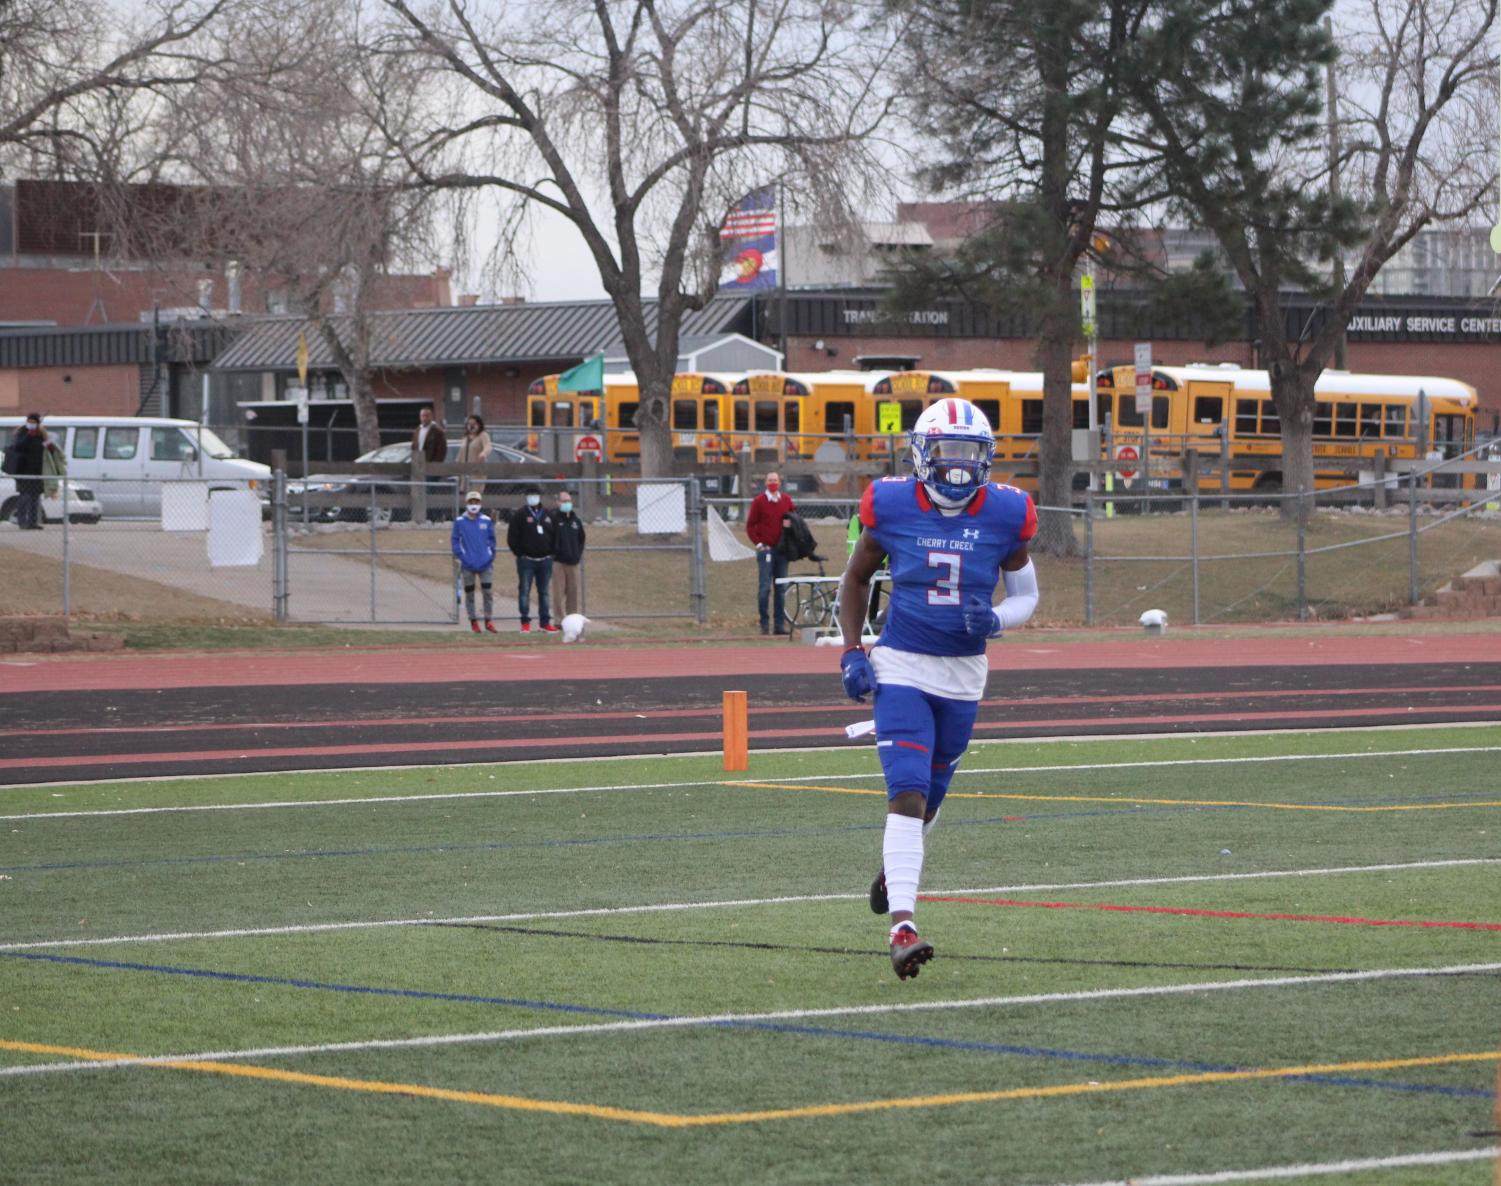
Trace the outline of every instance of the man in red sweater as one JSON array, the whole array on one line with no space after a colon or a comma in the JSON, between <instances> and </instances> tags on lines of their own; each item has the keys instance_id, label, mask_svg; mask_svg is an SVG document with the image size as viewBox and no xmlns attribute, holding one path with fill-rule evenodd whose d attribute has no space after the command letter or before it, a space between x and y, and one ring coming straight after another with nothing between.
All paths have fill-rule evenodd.
<instances>
[{"instance_id":1,"label":"man in red sweater","mask_svg":"<svg viewBox=\"0 0 1501 1186\"><path fill-rule=\"evenodd\" d=\"M775 584L775 579L787 576L789 563L787 556L779 547L786 519L795 510L791 498L782 492L779 474L772 472L765 477L764 491L752 500L746 521L747 536L756 549L758 566L758 605L761 634L772 633L773 620L768 617L769 600L774 600L774 633L782 636L789 633L784 614L785 586Z\"/></svg>"}]
</instances>

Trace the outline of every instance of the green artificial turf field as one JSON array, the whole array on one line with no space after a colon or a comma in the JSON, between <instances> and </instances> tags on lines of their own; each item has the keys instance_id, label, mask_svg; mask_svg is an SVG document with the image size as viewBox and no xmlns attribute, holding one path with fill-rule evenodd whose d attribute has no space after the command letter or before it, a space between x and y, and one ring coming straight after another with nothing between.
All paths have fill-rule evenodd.
<instances>
[{"instance_id":1,"label":"green artificial turf field","mask_svg":"<svg viewBox=\"0 0 1501 1186\"><path fill-rule=\"evenodd\" d=\"M996 1183L1009 1186L1274 1180L1482 1186L1495 1175L1497 1051L1501 1046L1501 727L976 745L930 839L918 920L939 954L915 981L897 982L864 891L879 865L884 798L872 748L752 754L749 774L725 776L717 759L690 757L10 788L0 792L0 1182Z\"/></svg>"}]
</instances>

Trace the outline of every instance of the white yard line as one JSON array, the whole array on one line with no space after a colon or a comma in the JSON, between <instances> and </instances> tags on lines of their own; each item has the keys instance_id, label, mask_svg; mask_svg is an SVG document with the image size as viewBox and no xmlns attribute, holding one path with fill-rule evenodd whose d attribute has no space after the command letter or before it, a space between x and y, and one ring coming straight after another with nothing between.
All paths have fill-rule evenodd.
<instances>
[{"instance_id":1,"label":"white yard line","mask_svg":"<svg viewBox=\"0 0 1501 1186\"><path fill-rule=\"evenodd\" d=\"M711 786L735 786L758 781L754 779L712 779L630 784L604 784L572 787L294 800L109 809L0 814L0 822L184 813L355 806L382 804L632 791ZM1136 768L1140 769L1280 762L1407 757L1501 752L1501 745L1426 749L1364 751L1343 753L1288 754L1222 758L1199 758L1049 765L961 768L964 775L1031 775ZM881 779L881 771L860 772L779 777L774 781L786 783ZM72 783L18 785L0 790L23 791L49 785L86 785Z\"/></svg>"},{"instance_id":2,"label":"white yard line","mask_svg":"<svg viewBox=\"0 0 1501 1186\"><path fill-rule=\"evenodd\" d=\"M1399 1168L1448 1165L1456 1163L1491 1160L1501 1157L1501 1147L1493 1147L1415 1154L1238 1170L1227 1170L1203 1173L1138 1176L1092 1183L1057 1184L1057 1186L1216 1186L1224 1184L1355 1173Z\"/></svg>"},{"instance_id":3,"label":"white yard line","mask_svg":"<svg viewBox=\"0 0 1501 1186\"><path fill-rule=\"evenodd\" d=\"M144 943L273 936L398 927L500 923L632 915L712 909L737 909L828 901L865 900L864 892L696 902L665 903L574 910L469 916L346 921L204 931L167 932L92 938L65 938L0 944L0 952ZM1048 892L1294 877L1310 877L1501 864L1501 858L1456 858L1436 860L1354 866L1058 883L1017 884L963 889L929 889L923 896L943 896Z\"/></svg>"},{"instance_id":4,"label":"white yard line","mask_svg":"<svg viewBox=\"0 0 1501 1186\"><path fill-rule=\"evenodd\" d=\"M204 1052L121 1059L81 1060L0 1068L0 1077L151 1065L170 1062L220 1061L503 1042L543 1037L571 1037L609 1035L662 1029L802 1022L816 1019L1055 1004L1258 989L1495 972L1501 971L1501 962L1347 972L1076 991L917 1002L903 1002L761 1012L635 1019L589 1024L524 1028L485 1032Z\"/></svg>"}]
</instances>

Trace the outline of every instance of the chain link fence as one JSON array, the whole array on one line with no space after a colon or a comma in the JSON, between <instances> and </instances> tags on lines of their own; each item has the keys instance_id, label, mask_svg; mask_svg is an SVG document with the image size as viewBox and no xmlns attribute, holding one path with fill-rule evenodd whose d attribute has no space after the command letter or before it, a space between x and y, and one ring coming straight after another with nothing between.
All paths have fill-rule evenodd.
<instances>
[{"instance_id":1,"label":"chain link fence","mask_svg":"<svg viewBox=\"0 0 1501 1186\"><path fill-rule=\"evenodd\" d=\"M196 480L130 483L49 479L41 500L42 530L20 530L15 521L15 490L0 489L0 613L71 616L86 620L235 621L453 626L462 618L450 533L470 481L446 476L416 483L383 475L341 499L339 517L305 523L281 476L269 491ZM1292 495L1139 493L1085 495L1085 506L1058 510L1073 522L1074 555L1038 557L1043 599L1036 622L1046 625L1133 626L1147 609L1161 609L1178 625L1501 612L1501 490L1462 491L1446 486L1443 466L1296 499ZM743 634L755 630L757 573L743 531L746 498L704 498L698 478L536 479L547 509L567 490L586 529L580 608L592 620L650 632L655 621ZM843 571L854 498L794 494L825 560L793 563L792 578L829 584ZM524 505L519 482L483 483L486 511L495 521L498 546L494 590L497 623L517 623L516 568L505 542L511 519Z\"/></svg>"}]
</instances>

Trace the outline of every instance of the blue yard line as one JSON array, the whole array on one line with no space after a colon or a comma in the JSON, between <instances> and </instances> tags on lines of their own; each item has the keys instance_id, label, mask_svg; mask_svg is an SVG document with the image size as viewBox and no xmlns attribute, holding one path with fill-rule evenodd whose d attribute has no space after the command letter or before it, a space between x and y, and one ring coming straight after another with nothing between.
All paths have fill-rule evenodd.
<instances>
[{"instance_id":1,"label":"blue yard line","mask_svg":"<svg viewBox=\"0 0 1501 1186\"><path fill-rule=\"evenodd\" d=\"M0 952L0 956L37 962L126 971L176 975L230 982L454 1003L480 1004L636 1020L677 1020L677 1016L557 1002L345 984L202 969L40 953ZM1194 1072L1233 1072L1247 1068L1185 1060L1076 1051L1061 1049L812 1026L747 1019L705 1023L706 1028L740 1029L811 1037L863 1041L1120 1066L1184 1070ZM1320 1075L1292 1076L1283 1081L1473 1098L1493 1099L1493 1093L1487 1090Z\"/></svg>"},{"instance_id":2,"label":"blue yard line","mask_svg":"<svg viewBox=\"0 0 1501 1186\"><path fill-rule=\"evenodd\" d=\"M884 821L833 828L796 828L694 833L662 833L514 842L487 842L378 847L294 852L253 852L189 856L56 862L27 865L0 866L0 873L11 874L203 864L338 859L444 853L451 854L650 843L703 842L744 839L776 839L878 832L884 828ZM1170 813L1190 809L1166 806L1152 807L1125 804L1116 808L965 820L945 821L945 828L982 826L1127 814Z\"/></svg>"}]
</instances>

